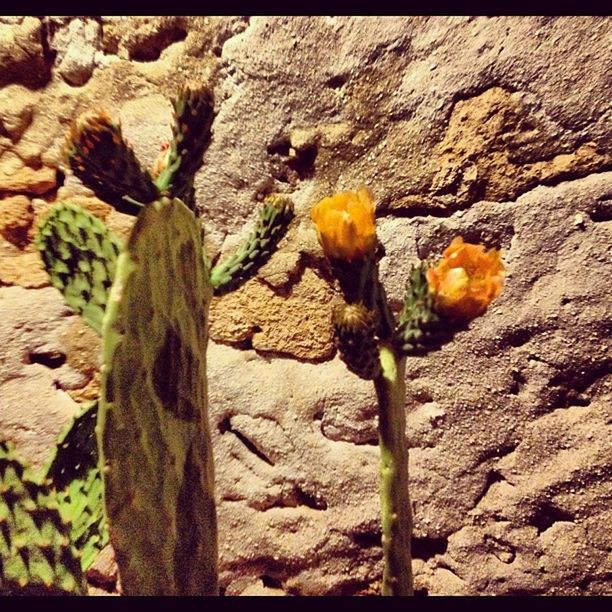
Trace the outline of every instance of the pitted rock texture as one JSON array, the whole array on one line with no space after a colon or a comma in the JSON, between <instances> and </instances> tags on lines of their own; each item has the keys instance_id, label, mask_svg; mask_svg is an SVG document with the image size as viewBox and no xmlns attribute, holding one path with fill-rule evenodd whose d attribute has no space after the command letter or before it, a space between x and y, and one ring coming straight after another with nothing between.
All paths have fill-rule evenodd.
<instances>
[{"instance_id":1,"label":"pitted rock texture","mask_svg":"<svg viewBox=\"0 0 612 612\"><path fill-rule=\"evenodd\" d=\"M280 250L244 288L213 303L208 361L211 421L216 462L222 586L226 594L376 594L382 573L378 508L376 408L372 387L349 373L333 349L330 312L338 297L308 216L313 203L334 191L368 185L377 197L378 234L385 248L380 270L393 307L400 308L408 267L418 258L437 257L455 235L503 248L508 274L504 291L488 312L438 352L407 363L411 493L415 520L413 551L417 594L609 594L612 571L610 419L612 306L609 289L612 200L611 119L612 21L601 17L380 17L226 17L42 18L0 18L0 432L16 442L25 457L41 463L60 427L78 409L65 390L81 401L96 394L96 339L84 340L58 292L46 285L30 242L37 222L56 199L75 199L125 237L133 221L97 200L71 174L60 157L67 127L79 112L102 105L123 122L124 132L143 162L152 163L169 134L170 108L166 99L180 83L217 75L214 137L196 181L197 199L212 257L232 250L252 224L256 202L272 191L290 193L298 216Z\"/></svg>"}]
</instances>

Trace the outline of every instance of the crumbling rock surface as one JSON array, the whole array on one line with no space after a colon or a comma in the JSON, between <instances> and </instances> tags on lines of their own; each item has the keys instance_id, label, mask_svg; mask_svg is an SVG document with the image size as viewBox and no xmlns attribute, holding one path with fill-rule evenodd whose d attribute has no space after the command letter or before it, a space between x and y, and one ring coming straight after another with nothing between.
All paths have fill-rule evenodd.
<instances>
[{"instance_id":1,"label":"crumbling rock surface","mask_svg":"<svg viewBox=\"0 0 612 612\"><path fill-rule=\"evenodd\" d=\"M400 309L408 267L418 258L437 257L455 235L503 248L508 274L504 291L487 313L435 354L407 360L407 387L411 493L415 523L413 546L416 594L609 594L612 571L610 410L612 306L609 285L612 208L611 108L612 22L607 18L470 17L357 18L335 17L150 17L116 18L0 18L0 431L40 466L64 422L98 390L98 339L72 314L46 280L32 242L36 226L55 200L75 200L125 237L133 221L98 200L73 177L61 159L65 133L76 114L102 105L123 122L124 132L143 162L151 163L169 136L170 107L166 98L183 82L217 77L214 137L196 181L197 199L212 257L229 253L252 227L256 203L272 191L290 193L298 215L275 257L238 291L213 301L208 366L217 481L222 589L227 594L376 594L381 576L376 408L372 386L350 374L334 353L330 314L338 295L308 217L312 203L334 191L368 185L377 197L378 233L385 249L380 271L394 309ZM96 590L114 589L112 554L107 551L91 577Z\"/></svg>"}]
</instances>

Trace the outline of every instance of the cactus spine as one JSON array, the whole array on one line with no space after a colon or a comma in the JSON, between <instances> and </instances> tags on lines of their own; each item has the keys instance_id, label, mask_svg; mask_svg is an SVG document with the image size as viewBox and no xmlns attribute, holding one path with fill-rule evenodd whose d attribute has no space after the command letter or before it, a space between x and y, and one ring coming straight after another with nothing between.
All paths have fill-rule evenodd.
<instances>
[{"instance_id":1,"label":"cactus spine","mask_svg":"<svg viewBox=\"0 0 612 612\"><path fill-rule=\"evenodd\" d=\"M366 380L371 380L380 375L381 370L377 340L375 336L375 320L374 313L368 310L361 304L350 305L345 303L334 314L334 323L337 345L343 360L349 370Z\"/></svg>"}]
</instances>

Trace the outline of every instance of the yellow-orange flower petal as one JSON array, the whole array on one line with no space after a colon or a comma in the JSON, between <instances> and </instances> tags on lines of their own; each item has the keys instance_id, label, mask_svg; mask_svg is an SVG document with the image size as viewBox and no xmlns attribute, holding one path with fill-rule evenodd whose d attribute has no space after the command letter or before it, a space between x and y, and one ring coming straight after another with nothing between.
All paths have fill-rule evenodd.
<instances>
[{"instance_id":1,"label":"yellow-orange flower petal","mask_svg":"<svg viewBox=\"0 0 612 612\"><path fill-rule=\"evenodd\" d=\"M435 306L438 311L454 318L468 320L483 314L489 305L501 292L505 270L501 257L501 251L496 249L485 250L484 246L467 243L460 236L455 238L444 252L441 261L427 271L427 278L430 291L434 296Z\"/></svg>"},{"instance_id":2,"label":"yellow-orange flower petal","mask_svg":"<svg viewBox=\"0 0 612 612\"><path fill-rule=\"evenodd\" d=\"M319 240L327 257L331 259L338 259L349 261L363 258L375 249L376 245L375 210L374 201L369 189L363 188L355 192L341 192L323 199L314 206L311 212L311 218L315 224Z\"/></svg>"}]
</instances>

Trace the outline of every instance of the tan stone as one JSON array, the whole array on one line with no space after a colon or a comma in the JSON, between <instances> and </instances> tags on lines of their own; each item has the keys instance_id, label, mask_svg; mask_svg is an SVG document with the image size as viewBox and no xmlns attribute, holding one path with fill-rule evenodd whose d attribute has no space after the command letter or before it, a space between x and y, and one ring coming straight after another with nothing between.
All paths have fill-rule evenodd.
<instances>
[{"instance_id":1,"label":"tan stone","mask_svg":"<svg viewBox=\"0 0 612 612\"><path fill-rule=\"evenodd\" d=\"M54 168L44 167L37 169L25 166L10 173L0 172L0 193L5 192L33 194L41 195L48 192L56 187L56 171Z\"/></svg>"},{"instance_id":2,"label":"tan stone","mask_svg":"<svg viewBox=\"0 0 612 612\"><path fill-rule=\"evenodd\" d=\"M100 337L80 316L74 318L72 322L62 332L60 336L60 341L63 347L67 357L67 363L74 369L92 378L94 374L98 369L100 364Z\"/></svg>"},{"instance_id":3,"label":"tan stone","mask_svg":"<svg viewBox=\"0 0 612 612\"><path fill-rule=\"evenodd\" d=\"M10 85L0 90L0 124L9 135L13 142L18 141L31 122L34 111L35 102L38 98L37 94L29 89L20 85Z\"/></svg>"},{"instance_id":4,"label":"tan stone","mask_svg":"<svg viewBox=\"0 0 612 612\"><path fill-rule=\"evenodd\" d=\"M99 371L96 371L88 383L83 387L66 389L67 392L74 401L81 404L95 400L100 396L100 375Z\"/></svg>"},{"instance_id":5,"label":"tan stone","mask_svg":"<svg viewBox=\"0 0 612 612\"><path fill-rule=\"evenodd\" d=\"M131 215L125 214L117 211L113 209L105 221L107 227L121 237L126 240L134 224L136 217Z\"/></svg>"},{"instance_id":6,"label":"tan stone","mask_svg":"<svg viewBox=\"0 0 612 612\"><path fill-rule=\"evenodd\" d=\"M252 343L252 347L261 352L275 352L296 357L300 359L317 360L330 358L334 350L331 317L334 302L338 297L325 281L311 268L306 268L299 280L284 291L285 295L277 293L257 279L249 281L236 291L213 300L211 308L211 337L216 341L234 344Z\"/></svg>"},{"instance_id":7,"label":"tan stone","mask_svg":"<svg viewBox=\"0 0 612 612\"><path fill-rule=\"evenodd\" d=\"M0 200L0 233L5 239L19 247L25 246L29 240L29 232L34 220L34 214L31 201L25 196L20 195Z\"/></svg>"},{"instance_id":8,"label":"tan stone","mask_svg":"<svg viewBox=\"0 0 612 612\"><path fill-rule=\"evenodd\" d=\"M38 288L47 286L49 283L49 278L47 273L44 268L43 263L38 252L26 252L13 256L0 258L0 285L17 285L26 288Z\"/></svg>"},{"instance_id":9,"label":"tan stone","mask_svg":"<svg viewBox=\"0 0 612 612\"><path fill-rule=\"evenodd\" d=\"M96 197L79 194L75 194L63 187L58 190L57 201L72 203L83 208L92 214L104 221L115 208Z\"/></svg>"},{"instance_id":10,"label":"tan stone","mask_svg":"<svg viewBox=\"0 0 612 612\"><path fill-rule=\"evenodd\" d=\"M48 68L45 61L41 32L41 20L35 17L27 16L18 24L0 24L0 86L13 82L20 83L33 87L40 86L45 83L49 75Z\"/></svg>"},{"instance_id":11,"label":"tan stone","mask_svg":"<svg viewBox=\"0 0 612 612\"><path fill-rule=\"evenodd\" d=\"M88 582L93 586L102 589L107 592L94 594L109 594L108 591L115 588L118 580L118 568L116 563L115 556L112 546L109 544L102 550L93 563L87 570L86 575Z\"/></svg>"},{"instance_id":12,"label":"tan stone","mask_svg":"<svg viewBox=\"0 0 612 612\"><path fill-rule=\"evenodd\" d=\"M570 175L579 176L607 167L612 163L612 155L597 150L596 144L583 145L568 153L559 152L550 159L532 162L527 161L527 156L534 149L545 147L549 150L545 155L551 157L550 152L555 152L555 144L525 111L517 96L499 87L494 87L479 95L458 102L454 108L445 137L438 147L439 163L442 168L435 179L431 189L434 193L452 189L464 200L476 196L491 200L513 199L534 184L552 182Z\"/></svg>"},{"instance_id":13,"label":"tan stone","mask_svg":"<svg viewBox=\"0 0 612 612\"><path fill-rule=\"evenodd\" d=\"M195 182L198 208L214 250L226 245L254 211L254 199L270 191L290 192L298 215L286 244L296 252L277 254L242 291L216 301L211 318L238 348L208 343L208 368L219 521L221 586L235 594L277 588L292 594L378 594L381 571L375 395L371 384L352 375L338 357L325 363L305 363L291 355L312 353L313 332L297 313L313 300L297 299L303 266L316 266L322 257L308 213L313 202L337 190L370 185L377 200L379 237L385 248L380 274L395 307L400 307L408 267L418 257L437 256L455 234L502 245L509 273L504 290L489 312L437 352L407 362L409 469L415 523L413 563L418 594L608 594L610 590L609 328L610 163L610 83L608 62L612 21L596 17L397 17L275 17L221 18L205 27L192 18L101 18L105 56L96 52L93 76L82 89L67 86L56 69L47 88L39 74L31 123L16 144L0 129L0 164L14 170L61 164L60 149L73 116L95 105L107 106L115 118L127 113L126 134L144 160L153 159L168 128L161 101L185 80L205 77L212 51L221 56L213 137ZM26 457L42 465L61 427L78 407L63 388L84 401L97 393L96 382L69 366L46 366L44 355L61 353L60 331L73 321L57 289L0 288L0 431L18 444ZM29 58L19 50L14 33L34 17L0 20L0 82L30 78L40 56L35 37ZM125 229L134 221L110 211L104 223ZM147 115L143 102L156 99L152 129L141 129ZM0 259L20 254L15 246L0 239ZM258 335L264 339L264 355L241 348L256 344ZM45 18L48 32L71 18ZM37 215L52 204L38 200L32 203ZM330 307L317 298L317 321ZM26 125L16 113L12 138ZM284 355L266 352L265 346L280 347Z\"/></svg>"}]
</instances>

